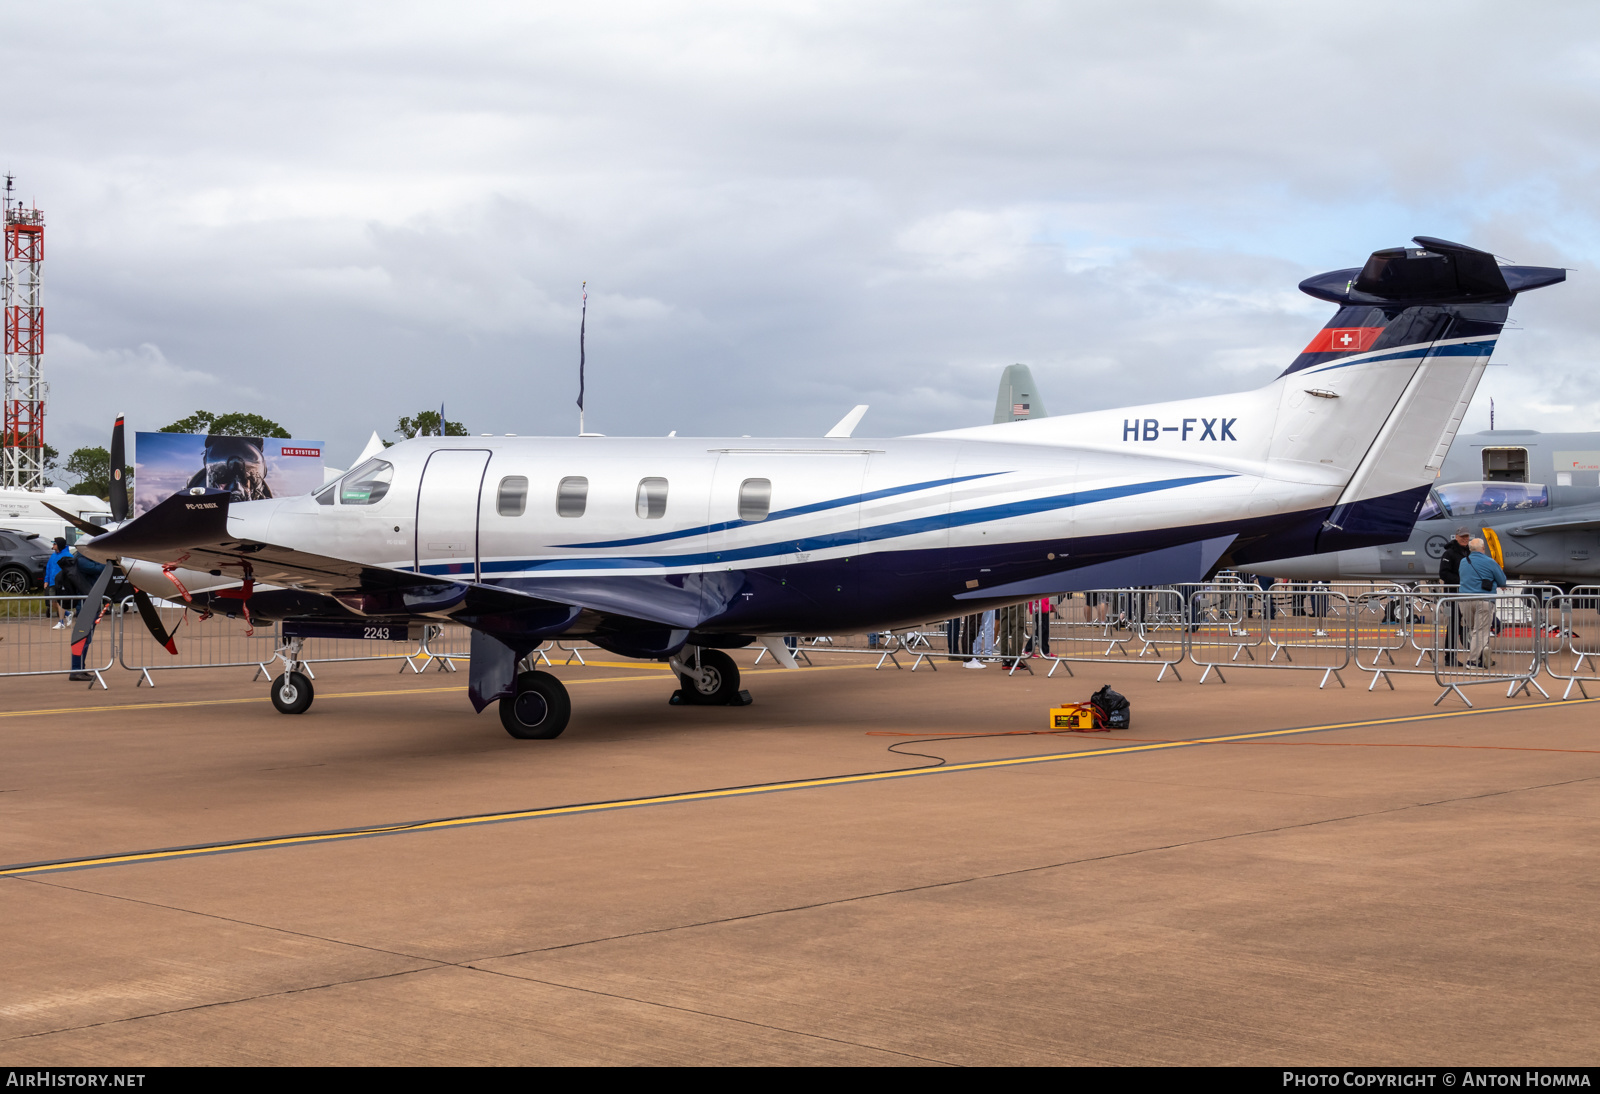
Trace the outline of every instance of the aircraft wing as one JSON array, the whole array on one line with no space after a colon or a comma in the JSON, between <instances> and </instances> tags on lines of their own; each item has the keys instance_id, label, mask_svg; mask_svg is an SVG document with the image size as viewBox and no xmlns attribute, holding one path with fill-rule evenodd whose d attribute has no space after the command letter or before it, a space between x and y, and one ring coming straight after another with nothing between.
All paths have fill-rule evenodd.
<instances>
[{"instance_id":1,"label":"aircraft wing","mask_svg":"<svg viewBox=\"0 0 1600 1094\"><path fill-rule=\"evenodd\" d=\"M200 495L177 494L114 531L98 536L80 549L100 562L128 558L163 566L225 573L236 578L328 595L353 610L368 615L447 613L462 617L506 616L536 612L574 617L584 608L617 617L616 605L564 594L534 596L513 590L310 553L279 544L232 537L227 529L230 498L225 492ZM630 603L625 617L655 624L678 625L646 604Z\"/></svg>"}]
</instances>

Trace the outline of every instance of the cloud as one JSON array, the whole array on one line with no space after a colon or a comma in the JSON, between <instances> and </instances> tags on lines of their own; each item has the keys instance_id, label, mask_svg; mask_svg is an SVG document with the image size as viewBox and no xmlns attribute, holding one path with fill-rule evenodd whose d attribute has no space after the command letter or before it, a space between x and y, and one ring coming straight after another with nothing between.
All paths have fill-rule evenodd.
<instances>
[{"instance_id":1,"label":"cloud","mask_svg":"<svg viewBox=\"0 0 1600 1094\"><path fill-rule=\"evenodd\" d=\"M114 4L39 5L9 14L3 44L9 80L27 100L7 116L11 168L49 217L48 299L52 430L87 428L115 401L101 374L73 362L71 347L159 347L183 376L123 396L156 426L197 408L256 410L352 459L370 431L441 400L475 432L572 432L580 283L589 281L589 426L611 433L816 434L856 402L872 401L868 432L914 432L986 421L1001 367L1029 362L1055 412L1252 385L1281 369L1328 314L1293 286L1419 232L1461 239L1531 263L1575 266L1572 282L1518 302L1517 362L1489 372L1499 421L1546 429L1588 427L1600 397L1591 365L1600 327L1589 293L1600 258L1600 222L1590 202L1599 171L1600 11L1560 4L1514 19L1490 3L1345 4L1336 20L1296 6L1235 2L1046 5L604 4L564 8L516 3L283 5L221 9L155 0L136 9Z\"/></svg>"}]
</instances>

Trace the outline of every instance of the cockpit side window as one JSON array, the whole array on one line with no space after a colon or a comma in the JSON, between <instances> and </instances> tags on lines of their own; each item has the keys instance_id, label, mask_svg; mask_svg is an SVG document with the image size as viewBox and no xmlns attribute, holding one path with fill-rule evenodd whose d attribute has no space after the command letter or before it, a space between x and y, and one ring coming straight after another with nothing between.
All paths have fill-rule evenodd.
<instances>
[{"instance_id":1,"label":"cockpit side window","mask_svg":"<svg viewBox=\"0 0 1600 1094\"><path fill-rule=\"evenodd\" d=\"M1442 502L1436 490L1430 489L1428 496L1417 517L1418 522L1433 520L1449 515Z\"/></svg>"},{"instance_id":2,"label":"cockpit side window","mask_svg":"<svg viewBox=\"0 0 1600 1094\"><path fill-rule=\"evenodd\" d=\"M339 500L342 505L368 505L376 503L386 495L392 481L393 466L385 461L374 458L361 465L347 474L340 482Z\"/></svg>"},{"instance_id":3,"label":"cockpit side window","mask_svg":"<svg viewBox=\"0 0 1600 1094\"><path fill-rule=\"evenodd\" d=\"M1431 519L1426 515L1434 508L1433 501L1436 497L1442 512L1435 512L1434 516L1443 515L1459 518L1472 515L1549 508L1548 488L1543 484L1502 481L1452 483L1438 487L1430 496L1429 502L1417 519Z\"/></svg>"}]
</instances>

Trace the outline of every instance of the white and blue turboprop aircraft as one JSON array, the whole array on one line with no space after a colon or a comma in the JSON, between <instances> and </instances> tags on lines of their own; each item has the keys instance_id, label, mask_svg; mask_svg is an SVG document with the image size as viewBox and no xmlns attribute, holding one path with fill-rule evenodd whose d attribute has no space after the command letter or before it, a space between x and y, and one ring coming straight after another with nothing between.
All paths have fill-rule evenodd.
<instances>
[{"instance_id":1,"label":"white and blue turboprop aircraft","mask_svg":"<svg viewBox=\"0 0 1600 1094\"><path fill-rule=\"evenodd\" d=\"M691 702L738 702L738 668L723 651L760 641L791 666L781 635L884 629L1078 589L1200 580L1217 567L1405 539L1445 456L1517 293L1564 281L1563 269L1499 265L1487 252L1420 236L1415 247L1376 251L1364 266L1309 278L1300 287L1340 310L1278 379L1255 391L887 439L412 438L369 459L314 495L240 503L221 493L178 494L85 547L91 558L141 560L148 576L179 567L197 602L283 621L286 635L369 634L422 621L456 621L472 629L470 700L479 711L497 700L504 727L516 738L553 738L565 728L571 707L561 682L524 664L544 641L579 636L622 656L671 661ZM311 704L311 683L292 669L271 684L278 709L297 714Z\"/></svg>"}]
</instances>

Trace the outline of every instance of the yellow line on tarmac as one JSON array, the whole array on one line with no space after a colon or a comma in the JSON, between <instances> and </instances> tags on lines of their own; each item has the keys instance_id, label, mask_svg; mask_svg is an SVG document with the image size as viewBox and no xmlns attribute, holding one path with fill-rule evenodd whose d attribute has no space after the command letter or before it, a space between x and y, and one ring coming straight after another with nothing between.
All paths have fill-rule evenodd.
<instances>
[{"instance_id":1,"label":"yellow line on tarmac","mask_svg":"<svg viewBox=\"0 0 1600 1094\"><path fill-rule=\"evenodd\" d=\"M0 867L0 877L166 860L214 854L346 840L392 834L468 827L512 821L605 812L646 806L727 799L767 793L847 785L1148 752L1372 726L1451 719L1598 702L1600 699L1537 702L1504 707L1433 713L1210 737L970 762L942 766L864 773L652 796L448 818L401 824L133 852L122 854Z\"/></svg>"},{"instance_id":2,"label":"yellow line on tarmac","mask_svg":"<svg viewBox=\"0 0 1600 1094\"><path fill-rule=\"evenodd\" d=\"M269 702L269 696L248 697L125 704L114 704L18 711L0 711L0 719L34 716L83 714L120 711L167 709ZM466 691L465 685L447 687L411 688L345 693L318 693L317 699L332 699L387 696ZM613 676L594 678L562 679L563 684L569 687L610 682L657 680L655 675ZM806 667L798 671L807 672L833 671L872 667L864 665ZM780 669L741 669L741 677L790 670Z\"/></svg>"}]
</instances>

